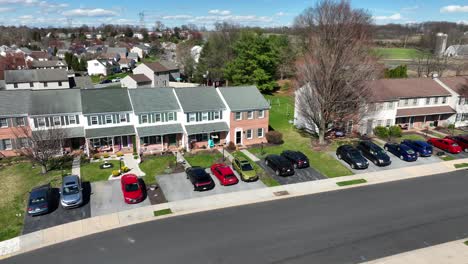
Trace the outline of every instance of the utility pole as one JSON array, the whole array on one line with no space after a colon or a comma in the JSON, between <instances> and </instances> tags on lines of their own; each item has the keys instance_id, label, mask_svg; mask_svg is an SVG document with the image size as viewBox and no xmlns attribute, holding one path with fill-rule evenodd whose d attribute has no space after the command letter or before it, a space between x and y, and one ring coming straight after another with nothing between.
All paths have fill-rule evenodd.
<instances>
[{"instance_id":1,"label":"utility pole","mask_svg":"<svg viewBox=\"0 0 468 264\"><path fill-rule=\"evenodd\" d=\"M145 27L145 15L143 10L142 12L138 13L138 14L140 21L140 29L146 28Z\"/></svg>"}]
</instances>

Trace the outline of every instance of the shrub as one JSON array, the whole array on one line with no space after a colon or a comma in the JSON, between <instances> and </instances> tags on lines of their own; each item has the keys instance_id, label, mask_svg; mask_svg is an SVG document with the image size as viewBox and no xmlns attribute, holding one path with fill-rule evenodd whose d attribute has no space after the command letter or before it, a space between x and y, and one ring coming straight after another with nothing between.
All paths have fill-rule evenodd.
<instances>
[{"instance_id":1,"label":"shrub","mask_svg":"<svg viewBox=\"0 0 468 264\"><path fill-rule=\"evenodd\" d=\"M120 151L116 153L117 157L122 157L124 154Z\"/></svg>"},{"instance_id":2,"label":"shrub","mask_svg":"<svg viewBox=\"0 0 468 264\"><path fill-rule=\"evenodd\" d=\"M121 168L121 172L124 173L128 172L131 170L126 166L122 166Z\"/></svg>"},{"instance_id":3,"label":"shrub","mask_svg":"<svg viewBox=\"0 0 468 264\"><path fill-rule=\"evenodd\" d=\"M268 142L268 143L275 144L282 144L283 142L283 137L282 133L281 133L277 131L268 131L270 132L266 133L266 138Z\"/></svg>"},{"instance_id":4,"label":"shrub","mask_svg":"<svg viewBox=\"0 0 468 264\"><path fill-rule=\"evenodd\" d=\"M135 155L133 156L135 160L139 158L139 155Z\"/></svg>"},{"instance_id":5,"label":"shrub","mask_svg":"<svg viewBox=\"0 0 468 264\"><path fill-rule=\"evenodd\" d=\"M120 172L117 170L113 170L112 173L113 177L117 177L120 176Z\"/></svg>"},{"instance_id":6,"label":"shrub","mask_svg":"<svg viewBox=\"0 0 468 264\"><path fill-rule=\"evenodd\" d=\"M454 124L450 124L446 127L449 129L455 129L455 125Z\"/></svg>"},{"instance_id":7,"label":"shrub","mask_svg":"<svg viewBox=\"0 0 468 264\"><path fill-rule=\"evenodd\" d=\"M400 126L392 126L390 127L389 128L389 135L393 137L402 137L402 130Z\"/></svg>"},{"instance_id":8,"label":"shrub","mask_svg":"<svg viewBox=\"0 0 468 264\"><path fill-rule=\"evenodd\" d=\"M291 87L292 86L290 81L285 81L281 86L281 88L280 89L285 91L290 89Z\"/></svg>"},{"instance_id":9,"label":"shrub","mask_svg":"<svg viewBox=\"0 0 468 264\"><path fill-rule=\"evenodd\" d=\"M102 156L98 153L97 153L93 155L93 159L100 159L101 157Z\"/></svg>"},{"instance_id":10,"label":"shrub","mask_svg":"<svg viewBox=\"0 0 468 264\"><path fill-rule=\"evenodd\" d=\"M388 137L390 133L389 134L389 129L386 127L380 126L378 126L374 128L374 133L377 137L382 138L388 138Z\"/></svg>"},{"instance_id":11,"label":"shrub","mask_svg":"<svg viewBox=\"0 0 468 264\"><path fill-rule=\"evenodd\" d=\"M104 159L105 158L109 158L110 156L110 154L106 152L106 153L103 154Z\"/></svg>"},{"instance_id":12,"label":"shrub","mask_svg":"<svg viewBox=\"0 0 468 264\"><path fill-rule=\"evenodd\" d=\"M236 150L236 146L234 142L232 141L230 141L227 147L227 150L231 151L235 151Z\"/></svg>"}]
</instances>

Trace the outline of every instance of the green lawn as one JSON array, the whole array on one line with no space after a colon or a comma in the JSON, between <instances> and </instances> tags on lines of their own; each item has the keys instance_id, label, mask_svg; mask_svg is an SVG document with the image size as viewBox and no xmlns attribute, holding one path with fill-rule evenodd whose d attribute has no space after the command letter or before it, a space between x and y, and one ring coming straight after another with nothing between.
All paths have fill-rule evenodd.
<instances>
[{"instance_id":1,"label":"green lawn","mask_svg":"<svg viewBox=\"0 0 468 264\"><path fill-rule=\"evenodd\" d=\"M30 190L34 187L49 183L56 187L60 186L62 175L62 170L54 170L49 172L45 175L41 175L39 166L33 168L30 162L22 162L24 163L15 164L0 168L0 177L2 184L0 184L0 193L2 194L0 197L0 241L6 240L20 235L22 229L25 210L27 203L27 198ZM65 165L63 173L71 173L71 163Z\"/></svg>"},{"instance_id":2,"label":"green lawn","mask_svg":"<svg viewBox=\"0 0 468 264\"><path fill-rule=\"evenodd\" d=\"M344 186L346 186L358 184L366 183L368 182L364 179L356 179L358 180L353 180L338 182L336 184L341 187Z\"/></svg>"},{"instance_id":3,"label":"green lawn","mask_svg":"<svg viewBox=\"0 0 468 264\"><path fill-rule=\"evenodd\" d=\"M375 54L383 59L400 60L411 60L417 58L423 57L429 53L425 52L416 49L408 48L374 48L374 50Z\"/></svg>"},{"instance_id":4,"label":"green lawn","mask_svg":"<svg viewBox=\"0 0 468 264\"><path fill-rule=\"evenodd\" d=\"M160 60L159 57L153 56L148 56L144 58L143 58L142 62L148 62L148 63L152 62L156 62Z\"/></svg>"},{"instance_id":5,"label":"green lawn","mask_svg":"<svg viewBox=\"0 0 468 264\"><path fill-rule=\"evenodd\" d=\"M231 154L235 157L242 157L250 161L258 175L259 175L259 179L268 187L280 186L282 184L280 184L273 178L264 171L258 164L254 162L250 159L243 153L239 151L237 151Z\"/></svg>"},{"instance_id":6,"label":"green lawn","mask_svg":"<svg viewBox=\"0 0 468 264\"><path fill-rule=\"evenodd\" d=\"M264 147L264 155L261 155L261 148L259 147L249 149L249 151L262 158L267 154L278 154L287 149L297 150L302 152L307 155L312 166L325 176L330 177L336 177L350 175L353 173L352 172L331 156L328 153L315 151L311 149L311 139L306 135L300 134L288 121L294 119L294 103L292 97L284 95L276 95L272 96L268 95L266 99L271 101L270 120L270 126L283 134L284 144L275 146Z\"/></svg>"},{"instance_id":7,"label":"green lawn","mask_svg":"<svg viewBox=\"0 0 468 264\"><path fill-rule=\"evenodd\" d=\"M155 217L169 214L172 214L172 210L170 209L161 209L163 210L154 211L154 216L157 216Z\"/></svg>"},{"instance_id":8,"label":"green lawn","mask_svg":"<svg viewBox=\"0 0 468 264\"><path fill-rule=\"evenodd\" d=\"M468 163L462 163L458 164L454 164L454 167L458 169L459 168L467 168L468 167Z\"/></svg>"},{"instance_id":9,"label":"green lawn","mask_svg":"<svg viewBox=\"0 0 468 264\"><path fill-rule=\"evenodd\" d=\"M168 156L145 156L142 163L140 164L140 168L146 175L144 178L146 184L152 184L156 182L155 176L160 175L165 173L165 170L174 166L176 162L176 157L172 155Z\"/></svg>"},{"instance_id":10,"label":"green lawn","mask_svg":"<svg viewBox=\"0 0 468 264\"><path fill-rule=\"evenodd\" d=\"M215 163L219 162L222 158L222 154L217 151L212 151L214 152L201 152L194 154L187 154L184 156L188 163L192 166L197 166L205 168L209 168Z\"/></svg>"},{"instance_id":11,"label":"green lawn","mask_svg":"<svg viewBox=\"0 0 468 264\"><path fill-rule=\"evenodd\" d=\"M104 162L82 163L81 166L81 176L84 182L85 181L93 182L100 181L104 181L108 180L110 175L111 175L113 170L119 170L119 161L113 160L109 161L109 163L111 163L115 166L112 168L106 169L102 169L98 167ZM124 164L122 161L122 166L124 166Z\"/></svg>"},{"instance_id":12,"label":"green lawn","mask_svg":"<svg viewBox=\"0 0 468 264\"><path fill-rule=\"evenodd\" d=\"M118 77L122 79L129 75L131 73L125 73L121 72L123 73L117 73L106 76L101 76L103 77L96 75L90 76L93 83L97 84L101 81L107 79L111 80L116 78Z\"/></svg>"},{"instance_id":13,"label":"green lawn","mask_svg":"<svg viewBox=\"0 0 468 264\"><path fill-rule=\"evenodd\" d=\"M447 156L449 155L442 157L440 157L440 158L445 161L451 161L456 159L452 156Z\"/></svg>"},{"instance_id":14,"label":"green lawn","mask_svg":"<svg viewBox=\"0 0 468 264\"><path fill-rule=\"evenodd\" d=\"M411 134L403 133L401 138L399 138L399 141L408 140L422 141L426 141L426 139L423 135L417 134Z\"/></svg>"}]
</instances>

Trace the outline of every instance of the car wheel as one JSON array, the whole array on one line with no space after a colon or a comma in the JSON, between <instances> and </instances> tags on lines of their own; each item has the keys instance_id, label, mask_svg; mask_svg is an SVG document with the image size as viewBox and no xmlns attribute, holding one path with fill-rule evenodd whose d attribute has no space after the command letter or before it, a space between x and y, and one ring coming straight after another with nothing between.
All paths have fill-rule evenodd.
<instances>
[{"instance_id":1,"label":"car wheel","mask_svg":"<svg viewBox=\"0 0 468 264\"><path fill-rule=\"evenodd\" d=\"M464 152L468 152L468 148L466 148L465 147Z\"/></svg>"},{"instance_id":2,"label":"car wheel","mask_svg":"<svg viewBox=\"0 0 468 264\"><path fill-rule=\"evenodd\" d=\"M351 168L354 169L355 169L355 165L353 164L351 164Z\"/></svg>"},{"instance_id":3,"label":"car wheel","mask_svg":"<svg viewBox=\"0 0 468 264\"><path fill-rule=\"evenodd\" d=\"M403 160L404 160L404 158L401 154L400 159Z\"/></svg>"},{"instance_id":4,"label":"car wheel","mask_svg":"<svg viewBox=\"0 0 468 264\"><path fill-rule=\"evenodd\" d=\"M378 164L377 160L373 160L373 162L375 165L379 165Z\"/></svg>"},{"instance_id":5,"label":"car wheel","mask_svg":"<svg viewBox=\"0 0 468 264\"><path fill-rule=\"evenodd\" d=\"M279 170L276 170L275 173L278 177L280 174Z\"/></svg>"},{"instance_id":6,"label":"car wheel","mask_svg":"<svg viewBox=\"0 0 468 264\"><path fill-rule=\"evenodd\" d=\"M297 166L298 167L296 163L295 162L293 166L295 170L296 168L297 170Z\"/></svg>"},{"instance_id":7,"label":"car wheel","mask_svg":"<svg viewBox=\"0 0 468 264\"><path fill-rule=\"evenodd\" d=\"M384 147L386 151L388 151L388 147Z\"/></svg>"},{"instance_id":8,"label":"car wheel","mask_svg":"<svg viewBox=\"0 0 468 264\"><path fill-rule=\"evenodd\" d=\"M337 158L341 160L342 159L340 154L337 154Z\"/></svg>"},{"instance_id":9,"label":"car wheel","mask_svg":"<svg viewBox=\"0 0 468 264\"><path fill-rule=\"evenodd\" d=\"M268 160L265 160L265 164L268 165L269 164Z\"/></svg>"}]
</instances>

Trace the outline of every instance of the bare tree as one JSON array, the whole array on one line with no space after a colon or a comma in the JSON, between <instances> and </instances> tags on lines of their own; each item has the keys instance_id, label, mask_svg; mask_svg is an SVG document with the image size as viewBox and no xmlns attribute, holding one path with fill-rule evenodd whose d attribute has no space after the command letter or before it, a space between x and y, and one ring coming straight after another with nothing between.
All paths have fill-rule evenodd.
<instances>
[{"instance_id":1,"label":"bare tree","mask_svg":"<svg viewBox=\"0 0 468 264\"><path fill-rule=\"evenodd\" d=\"M375 61L370 54L369 45L370 41L371 15L365 11L357 9L352 9L348 1L321 0L315 7L306 10L296 18L295 24L303 36L304 43L303 52L303 62L298 68L298 76L299 92L297 93L298 111L306 123L308 127L314 127L319 137L319 144L325 144L325 133L328 125L333 122L345 120L355 120L363 114L371 97L371 92L366 80L372 79L376 72Z\"/></svg>"},{"instance_id":2,"label":"bare tree","mask_svg":"<svg viewBox=\"0 0 468 264\"><path fill-rule=\"evenodd\" d=\"M418 77L428 77L435 73L437 73L441 78L445 72L448 68L449 64L447 56L441 57L433 55L427 55L429 56L420 57L415 60L414 59L414 64L416 64L416 69Z\"/></svg>"},{"instance_id":3,"label":"bare tree","mask_svg":"<svg viewBox=\"0 0 468 264\"><path fill-rule=\"evenodd\" d=\"M40 165L42 174L47 173L49 169L48 166L51 159L57 156L61 156L63 154L62 150L65 138L67 137L66 132L63 128L55 127L30 131L29 127L23 126L14 132L17 143L22 147L17 150L19 154L24 156L32 162Z\"/></svg>"}]
</instances>

